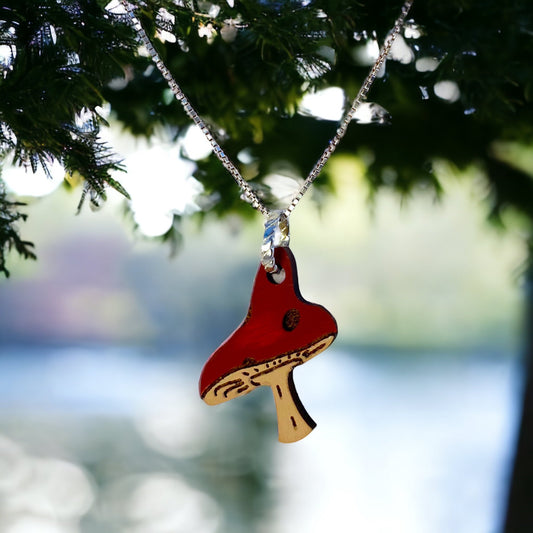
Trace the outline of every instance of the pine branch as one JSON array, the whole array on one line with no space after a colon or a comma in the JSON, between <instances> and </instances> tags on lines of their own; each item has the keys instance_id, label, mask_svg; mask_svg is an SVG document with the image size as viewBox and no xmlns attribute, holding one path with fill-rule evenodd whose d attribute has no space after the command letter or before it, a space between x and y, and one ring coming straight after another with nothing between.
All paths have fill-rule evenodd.
<instances>
[{"instance_id":1,"label":"pine branch","mask_svg":"<svg viewBox=\"0 0 533 533\"><path fill-rule=\"evenodd\" d=\"M25 259L36 259L36 256L32 249L33 243L22 240L15 223L20 220L25 221L28 216L19 212L18 208L26 204L19 202L13 202L8 200L3 181L0 179L0 270L7 278L10 274L6 266L7 253L13 248Z\"/></svg>"},{"instance_id":2,"label":"pine branch","mask_svg":"<svg viewBox=\"0 0 533 533\"><path fill-rule=\"evenodd\" d=\"M108 14L94 1L82 0L67 2L42 2L38 4L25 0L4 2L0 23L0 42L12 52L1 67L3 78L0 83L0 150L2 154L12 153L15 165L29 164L34 172L41 166L48 175L48 163L58 159L68 173L81 175L86 181L85 188L94 197L105 198L105 187L109 185L128 197L126 191L111 177L110 172L121 168L110 148L99 139L99 131L102 121L98 108L105 103L101 90L112 78L123 75L121 64L134 45L128 28Z\"/></svg>"}]
</instances>

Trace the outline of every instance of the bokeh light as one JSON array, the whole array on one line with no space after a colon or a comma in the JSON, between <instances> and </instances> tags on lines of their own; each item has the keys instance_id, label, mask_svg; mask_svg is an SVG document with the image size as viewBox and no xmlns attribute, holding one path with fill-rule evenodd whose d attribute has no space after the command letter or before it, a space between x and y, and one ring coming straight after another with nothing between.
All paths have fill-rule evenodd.
<instances>
[{"instance_id":1,"label":"bokeh light","mask_svg":"<svg viewBox=\"0 0 533 533\"><path fill-rule=\"evenodd\" d=\"M6 166L2 171L2 179L9 190L18 196L44 196L49 194L58 188L63 182L65 172L61 164L56 160L46 162L48 171L47 174L40 163L37 167L36 172L33 172L30 164L19 166Z\"/></svg>"}]
</instances>

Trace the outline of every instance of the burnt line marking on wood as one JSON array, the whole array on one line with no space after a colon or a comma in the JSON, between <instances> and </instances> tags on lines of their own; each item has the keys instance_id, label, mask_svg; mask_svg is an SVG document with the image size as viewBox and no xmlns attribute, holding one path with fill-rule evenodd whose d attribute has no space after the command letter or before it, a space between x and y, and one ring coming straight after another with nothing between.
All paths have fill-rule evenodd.
<instances>
[{"instance_id":1,"label":"burnt line marking on wood","mask_svg":"<svg viewBox=\"0 0 533 533\"><path fill-rule=\"evenodd\" d=\"M279 385L276 385L276 387L279 397L282 398L282 393L281 389Z\"/></svg>"},{"instance_id":2,"label":"burnt line marking on wood","mask_svg":"<svg viewBox=\"0 0 533 533\"><path fill-rule=\"evenodd\" d=\"M235 389L240 387L243 384L241 380L239 380L239 382L230 387L223 393L225 398L227 398L229 393Z\"/></svg>"},{"instance_id":3,"label":"burnt line marking on wood","mask_svg":"<svg viewBox=\"0 0 533 533\"><path fill-rule=\"evenodd\" d=\"M290 417L293 427L296 429L297 427L297 425L295 420L293 416Z\"/></svg>"},{"instance_id":4,"label":"burnt line marking on wood","mask_svg":"<svg viewBox=\"0 0 533 533\"><path fill-rule=\"evenodd\" d=\"M242 381L241 379L237 379L229 381L228 381L221 384L217 386L214 390L214 395L217 396L218 392L222 389L228 386L236 384L233 388L241 386L243 382Z\"/></svg>"},{"instance_id":5,"label":"burnt line marking on wood","mask_svg":"<svg viewBox=\"0 0 533 533\"><path fill-rule=\"evenodd\" d=\"M297 366L298 365L303 363L303 360L299 358L296 358L289 361L281 362L280 363L277 368L266 369L259 373L254 376L254 378L256 378L264 375L269 374L284 366L291 365Z\"/></svg>"}]
</instances>

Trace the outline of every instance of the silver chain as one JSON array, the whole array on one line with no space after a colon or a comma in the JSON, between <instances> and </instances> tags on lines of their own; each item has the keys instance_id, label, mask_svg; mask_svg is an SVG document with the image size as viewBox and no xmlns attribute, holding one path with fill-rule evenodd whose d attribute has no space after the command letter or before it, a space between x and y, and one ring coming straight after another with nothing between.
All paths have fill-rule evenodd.
<instances>
[{"instance_id":1,"label":"silver chain","mask_svg":"<svg viewBox=\"0 0 533 533\"><path fill-rule=\"evenodd\" d=\"M173 93L184 109L187 114L200 129L210 144L214 153L232 176L251 205L267 218L271 217L271 212L244 178L235 165L225 153L204 121L195 110L158 54L150 39L135 14L133 6L126 0L120 0L127 12L132 25L140 40L147 50L158 69L164 77ZM406 0L403 5L399 16L384 43L376 60L371 68L349 110L343 117L334 137L330 141L298 191L294 196L286 208L281 211L287 219L315 180L345 134L352 119L359 106L364 102L369 91L385 61L396 38L404 25L405 20L414 0Z\"/></svg>"},{"instance_id":2,"label":"silver chain","mask_svg":"<svg viewBox=\"0 0 533 533\"><path fill-rule=\"evenodd\" d=\"M284 212L288 217L315 180L330 157L333 153L344 136L355 113L359 107L366 99L366 97L386 59L395 40L404 25L406 17L412 5L414 0L406 0L402 6L400 14L382 47L377 58L360 88L358 93L352 103L351 107L341 120L340 125L337 130L335 136L331 139L299 190L293 198Z\"/></svg>"}]
</instances>

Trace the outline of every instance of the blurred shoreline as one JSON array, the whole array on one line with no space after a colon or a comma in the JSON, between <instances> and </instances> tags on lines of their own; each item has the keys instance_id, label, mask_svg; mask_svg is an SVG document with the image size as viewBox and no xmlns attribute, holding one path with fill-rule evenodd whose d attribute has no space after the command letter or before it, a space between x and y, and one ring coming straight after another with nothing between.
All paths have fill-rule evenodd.
<instances>
[{"instance_id":1,"label":"blurred shoreline","mask_svg":"<svg viewBox=\"0 0 533 533\"><path fill-rule=\"evenodd\" d=\"M509 357L445 357L405 358L391 352L378 354L375 350L350 353L334 347L294 372L299 396L319 425L309 437L292 446L276 443L276 419L271 395L267 389L217 407L204 406L197 393L197 379L205 357L179 361L170 353L101 346L12 347L0 356L0 468L4 468L4 481L14 466L2 455L20 448L33 461L77 470L94 504L79 508L79 526L61 519L66 499L49 501L55 494L21 484L0 488L8 502L17 500L20 489L35 496L26 509L5 507L1 519L24 520L30 515L49 520L57 533L97 533L129 530L132 521L145 531L164 513L184 513L185 501L171 498L178 486L185 493L200 491L206 501L181 531L227 532L231 524L236 532L279 533L294 531L318 532L350 523L354 529L374 533L382 532L384 516L398 533L484 533L496 530L502 511L521 386L520 363ZM157 485L157 501L172 500L172 504L141 519L128 510L130 491L139 490L149 480ZM195 528L208 516L217 523L209 529ZM46 500L53 511L51 516L35 494ZM246 512L251 501L258 513ZM32 486L45 481L36 477Z\"/></svg>"}]
</instances>

